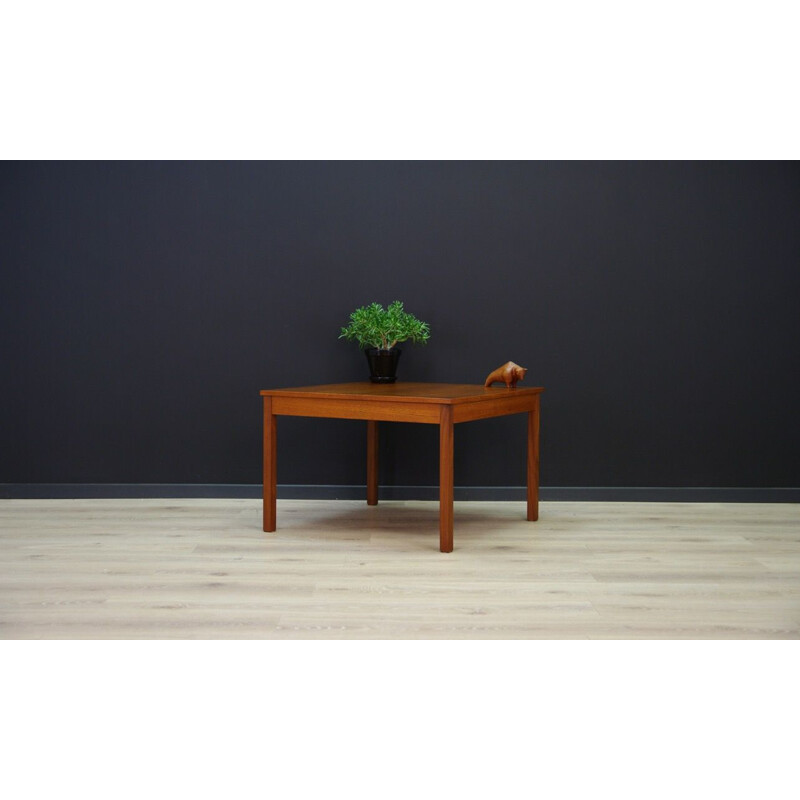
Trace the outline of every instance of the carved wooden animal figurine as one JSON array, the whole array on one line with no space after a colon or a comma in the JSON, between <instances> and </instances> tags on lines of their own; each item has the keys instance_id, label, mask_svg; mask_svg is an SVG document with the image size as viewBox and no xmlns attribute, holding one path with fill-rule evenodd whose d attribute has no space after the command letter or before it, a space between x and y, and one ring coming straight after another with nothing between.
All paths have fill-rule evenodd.
<instances>
[{"instance_id":1,"label":"carved wooden animal figurine","mask_svg":"<svg viewBox=\"0 0 800 800\"><path fill-rule=\"evenodd\" d=\"M523 379L528 369L522 367L510 361L493 371L487 378L483 388L487 388L496 382L504 382L507 388L515 388L518 381Z\"/></svg>"}]
</instances>

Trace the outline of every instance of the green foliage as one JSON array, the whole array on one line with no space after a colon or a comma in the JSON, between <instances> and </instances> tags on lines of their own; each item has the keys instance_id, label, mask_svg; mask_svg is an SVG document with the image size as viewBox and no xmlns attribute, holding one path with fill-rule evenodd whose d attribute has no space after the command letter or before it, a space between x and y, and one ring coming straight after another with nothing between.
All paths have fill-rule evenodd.
<instances>
[{"instance_id":1,"label":"green foliage","mask_svg":"<svg viewBox=\"0 0 800 800\"><path fill-rule=\"evenodd\" d=\"M375 303L356 309L350 316L350 324L342 329L339 337L351 341L357 341L362 348L374 347L380 349L390 349L399 343L408 340L424 344L428 341L430 334L429 325L403 310L403 302L395 301L385 310L380 304Z\"/></svg>"}]
</instances>

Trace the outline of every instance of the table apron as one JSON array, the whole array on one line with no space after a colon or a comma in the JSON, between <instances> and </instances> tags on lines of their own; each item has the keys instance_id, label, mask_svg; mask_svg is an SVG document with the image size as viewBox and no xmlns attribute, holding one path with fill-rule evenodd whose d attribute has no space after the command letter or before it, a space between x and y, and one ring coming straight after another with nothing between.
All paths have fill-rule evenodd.
<instances>
[{"instance_id":1,"label":"table apron","mask_svg":"<svg viewBox=\"0 0 800 800\"><path fill-rule=\"evenodd\" d=\"M458 423L500 416L533 411L540 396L528 394L515 396L511 394L497 399L458 403L454 407L454 422ZM514 392L510 388L508 392Z\"/></svg>"},{"instance_id":2,"label":"table apron","mask_svg":"<svg viewBox=\"0 0 800 800\"><path fill-rule=\"evenodd\" d=\"M361 402L348 399L326 398L317 399L304 397L282 397L278 395L272 395L272 412L277 415L385 421L414 422L418 423L439 424L440 418L440 404L435 403L371 402Z\"/></svg>"}]
</instances>

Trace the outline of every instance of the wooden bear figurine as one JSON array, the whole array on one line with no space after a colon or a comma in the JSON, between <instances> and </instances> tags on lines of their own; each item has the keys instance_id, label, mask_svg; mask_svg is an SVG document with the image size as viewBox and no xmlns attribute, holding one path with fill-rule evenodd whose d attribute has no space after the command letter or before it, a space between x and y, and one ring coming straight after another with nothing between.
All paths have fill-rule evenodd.
<instances>
[{"instance_id":1,"label":"wooden bear figurine","mask_svg":"<svg viewBox=\"0 0 800 800\"><path fill-rule=\"evenodd\" d=\"M509 361L496 369L488 376L483 387L487 388L496 382L504 382L507 388L515 388L518 381L523 379L528 369L521 367L513 362Z\"/></svg>"}]
</instances>

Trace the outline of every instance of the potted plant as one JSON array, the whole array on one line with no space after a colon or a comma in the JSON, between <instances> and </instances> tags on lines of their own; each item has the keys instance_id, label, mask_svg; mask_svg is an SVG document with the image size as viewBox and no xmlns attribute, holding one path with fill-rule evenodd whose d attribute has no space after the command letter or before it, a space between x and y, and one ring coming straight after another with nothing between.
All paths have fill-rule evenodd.
<instances>
[{"instance_id":1,"label":"potted plant","mask_svg":"<svg viewBox=\"0 0 800 800\"><path fill-rule=\"evenodd\" d=\"M377 383L392 383L396 381L396 370L401 350L395 345L408 340L423 344L427 343L430 336L429 325L403 310L403 302L395 301L385 309L377 302L357 309L350 315L350 325L342 328L339 338L358 342L361 348L365 350L371 371L370 381Z\"/></svg>"}]
</instances>

